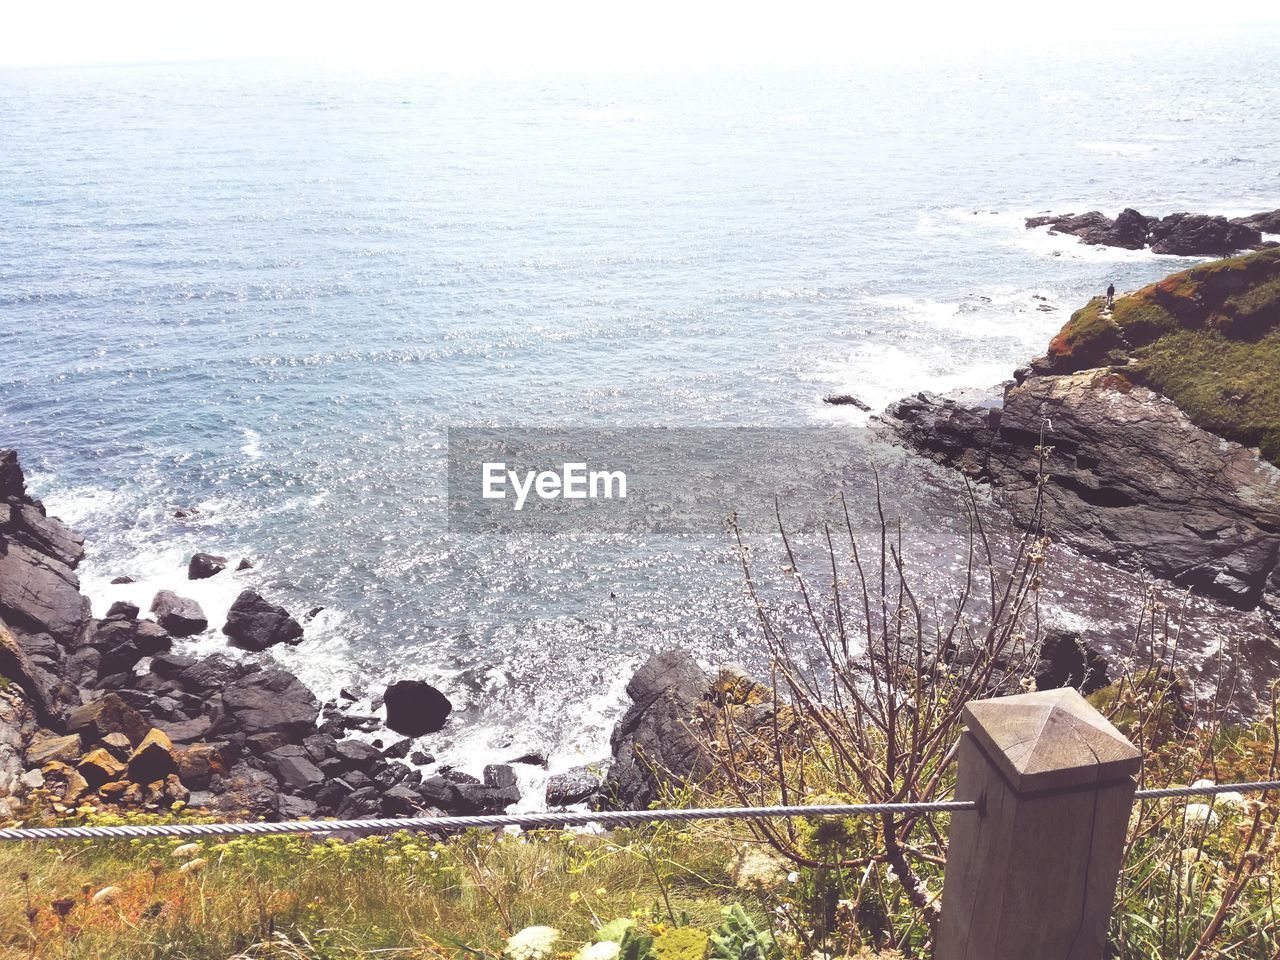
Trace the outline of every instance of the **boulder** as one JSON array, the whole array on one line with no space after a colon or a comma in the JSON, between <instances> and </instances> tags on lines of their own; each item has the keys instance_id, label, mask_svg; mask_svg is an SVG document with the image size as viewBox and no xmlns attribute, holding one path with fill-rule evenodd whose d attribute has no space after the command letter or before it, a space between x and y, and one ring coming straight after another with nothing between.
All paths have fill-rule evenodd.
<instances>
[{"instance_id":1,"label":"boulder","mask_svg":"<svg viewBox=\"0 0 1280 960\"><path fill-rule=\"evenodd\" d=\"M122 575L114 578L109 582L113 585L123 585L135 583L136 581L134 577L127 575Z\"/></svg>"},{"instance_id":2,"label":"boulder","mask_svg":"<svg viewBox=\"0 0 1280 960\"><path fill-rule=\"evenodd\" d=\"M226 557L205 553L194 553L190 560L188 567L188 580L194 580L210 578L225 570L229 562Z\"/></svg>"},{"instance_id":3,"label":"boulder","mask_svg":"<svg viewBox=\"0 0 1280 960\"><path fill-rule=\"evenodd\" d=\"M213 654L196 662L192 665L181 669L176 678L181 688L195 695L207 696L214 694L227 686L253 674L260 669L255 665L238 662L218 654Z\"/></svg>"},{"instance_id":4,"label":"boulder","mask_svg":"<svg viewBox=\"0 0 1280 960\"><path fill-rule=\"evenodd\" d=\"M111 733L120 733L127 737L131 743L140 743L150 728L145 719L116 693L109 693L100 698L73 709L67 716L66 727L69 732L79 733L90 742L102 740Z\"/></svg>"},{"instance_id":5,"label":"boulder","mask_svg":"<svg viewBox=\"0 0 1280 960\"><path fill-rule=\"evenodd\" d=\"M111 733L101 739L100 743L103 748L107 750L118 760L127 761L128 757L132 751L132 746L128 738L120 733Z\"/></svg>"},{"instance_id":6,"label":"boulder","mask_svg":"<svg viewBox=\"0 0 1280 960\"><path fill-rule=\"evenodd\" d=\"M345 769L358 769L365 770L383 758L380 751L366 743L356 740L345 740L337 743L334 753L342 763Z\"/></svg>"},{"instance_id":7,"label":"boulder","mask_svg":"<svg viewBox=\"0 0 1280 960\"><path fill-rule=\"evenodd\" d=\"M156 622L174 637L185 637L200 633L208 628L207 618L197 603L189 598L180 597L171 591L162 590L155 595L150 609L156 616Z\"/></svg>"},{"instance_id":8,"label":"boulder","mask_svg":"<svg viewBox=\"0 0 1280 960\"><path fill-rule=\"evenodd\" d=\"M604 802L618 808L644 809L658 799L662 782L679 785L698 780L711 773L711 760L696 731L697 718L710 696L711 681L690 653L683 650L669 650L655 654L640 667L625 688L633 703L611 733L612 762L604 790Z\"/></svg>"},{"instance_id":9,"label":"boulder","mask_svg":"<svg viewBox=\"0 0 1280 960\"><path fill-rule=\"evenodd\" d=\"M1261 239L1260 231L1253 227L1229 221L1224 217L1184 213L1176 213L1165 217L1152 225L1150 234L1151 248L1154 253L1187 256L1226 256L1259 243Z\"/></svg>"},{"instance_id":10,"label":"boulder","mask_svg":"<svg viewBox=\"0 0 1280 960\"><path fill-rule=\"evenodd\" d=\"M504 790L517 787L517 778L514 770L510 765L502 764L493 764L484 766L483 773L483 784L491 789Z\"/></svg>"},{"instance_id":11,"label":"boulder","mask_svg":"<svg viewBox=\"0 0 1280 960\"><path fill-rule=\"evenodd\" d=\"M226 715L218 728L233 728L246 736L275 731L290 739L300 739L314 732L319 713L319 703L311 692L293 674L280 670L265 670L242 677L223 689L223 705Z\"/></svg>"},{"instance_id":12,"label":"boulder","mask_svg":"<svg viewBox=\"0 0 1280 960\"><path fill-rule=\"evenodd\" d=\"M161 729L151 728L128 759L128 774L131 781L141 784L149 784L162 779L178 771L178 766L172 741Z\"/></svg>"},{"instance_id":13,"label":"boulder","mask_svg":"<svg viewBox=\"0 0 1280 960\"><path fill-rule=\"evenodd\" d=\"M106 619L137 620L140 614L140 610L137 605L124 601L116 601L111 605L106 614Z\"/></svg>"},{"instance_id":14,"label":"boulder","mask_svg":"<svg viewBox=\"0 0 1280 960\"><path fill-rule=\"evenodd\" d=\"M553 775L548 779L546 787L546 803L548 807L560 807L593 801L597 798L603 785L602 778L587 767L580 768Z\"/></svg>"},{"instance_id":15,"label":"boulder","mask_svg":"<svg viewBox=\"0 0 1280 960\"><path fill-rule=\"evenodd\" d=\"M82 740L79 734L71 734L64 736L44 736L34 740L25 751L26 765L33 767L42 767L47 763L54 761L70 764L75 764L82 751Z\"/></svg>"},{"instance_id":16,"label":"boulder","mask_svg":"<svg viewBox=\"0 0 1280 960\"><path fill-rule=\"evenodd\" d=\"M384 698L387 713L386 726L400 735L415 738L442 729L452 709L452 704L438 689L425 682L413 680L399 680L386 687Z\"/></svg>"},{"instance_id":17,"label":"boulder","mask_svg":"<svg viewBox=\"0 0 1280 960\"><path fill-rule=\"evenodd\" d=\"M268 763L279 779L280 783L291 791L309 797L314 796L325 783L325 776L312 760L303 746L294 744L288 744L269 752L266 757Z\"/></svg>"},{"instance_id":18,"label":"boulder","mask_svg":"<svg viewBox=\"0 0 1280 960\"><path fill-rule=\"evenodd\" d=\"M92 789L96 789L106 783L121 779L128 768L126 764L119 760L104 748L97 748L84 755L76 765L76 769Z\"/></svg>"},{"instance_id":19,"label":"boulder","mask_svg":"<svg viewBox=\"0 0 1280 960\"><path fill-rule=\"evenodd\" d=\"M269 819L275 819L280 811L279 785L274 776L265 770L259 770L239 762L224 776L214 776L211 782L212 796L210 806L224 813Z\"/></svg>"},{"instance_id":20,"label":"boulder","mask_svg":"<svg viewBox=\"0 0 1280 960\"><path fill-rule=\"evenodd\" d=\"M255 592L247 590L241 593L231 607L222 632L229 637L232 646L253 651L260 651L279 643L297 644L303 639L303 627L282 607L271 604Z\"/></svg>"}]
</instances>

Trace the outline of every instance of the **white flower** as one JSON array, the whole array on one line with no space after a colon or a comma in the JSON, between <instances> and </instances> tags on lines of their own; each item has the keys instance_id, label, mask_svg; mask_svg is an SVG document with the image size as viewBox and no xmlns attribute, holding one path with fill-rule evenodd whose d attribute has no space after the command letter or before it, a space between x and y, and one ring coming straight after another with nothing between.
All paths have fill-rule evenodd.
<instances>
[{"instance_id":1,"label":"white flower","mask_svg":"<svg viewBox=\"0 0 1280 960\"><path fill-rule=\"evenodd\" d=\"M1199 826L1203 825L1214 826L1218 819L1217 814L1212 809L1211 805L1202 803L1189 803L1185 809L1185 822L1189 824Z\"/></svg>"},{"instance_id":2,"label":"white flower","mask_svg":"<svg viewBox=\"0 0 1280 960\"><path fill-rule=\"evenodd\" d=\"M551 955L554 944L559 936L559 931L549 926L530 926L519 931L509 938L504 953L511 960L542 960Z\"/></svg>"},{"instance_id":3,"label":"white flower","mask_svg":"<svg viewBox=\"0 0 1280 960\"><path fill-rule=\"evenodd\" d=\"M196 843L187 843L178 847L172 851L172 856L177 858L184 859L196 856L200 851L200 845Z\"/></svg>"},{"instance_id":4,"label":"white flower","mask_svg":"<svg viewBox=\"0 0 1280 960\"><path fill-rule=\"evenodd\" d=\"M588 945L577 953L575 960L615 960L620 953L621 948L619 943L612 941L606 941Z\"/></svg>"},{"instance_id":5,"label":"white flower","mask_svg":"<svg viewBox=\"0 0 1280 960\"><path fill-rule=\"evenodd\" d=\"M114 903L122 893L121 889L117 886L107 886L96 893L92 898L93 905Z\"/></svg>"},{"instance_id":6,"label":"white flower","mask_svg":"<svg viewBox=\"0 0 1280 960\"><path fill-rule=\"evenodd\" d=\"M196 874L203 870L206 865L206 861L202 858L198 858L189 862L185 863L178 868L178 873L183 874Z\"/></svg>"}]
</instances>

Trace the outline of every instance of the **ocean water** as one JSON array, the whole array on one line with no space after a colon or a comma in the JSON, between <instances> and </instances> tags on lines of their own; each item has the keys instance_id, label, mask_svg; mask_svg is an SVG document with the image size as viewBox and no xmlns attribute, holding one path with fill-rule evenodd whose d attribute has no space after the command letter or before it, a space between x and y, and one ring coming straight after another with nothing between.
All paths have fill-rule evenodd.
<instances>
[{"instance_id":1,"label":"ocean water","mask_svg":"<svg viewBox=\"0 0 1280 960\"><path fill-rule=\"evenodd\" d=\"M20 449L35 492L90 539L82 580L100 614L114 598L146 603L161 585L200 600L216 628L190 646L222 649L217 627L236 592L249 585L300 614L321 605L302 646L274 653L327 698L345 684L371 698L387 680L414 675L440 684L460 711L428 748L464 766L542 748L557 768L601 758L631 669L653 648L685 644L711 660L759 661L759 644L726 534L603 542L589 537L470 539L446 531L443 481L448 426L828 426L835 436L859 437L867 416L821 403L824 393L852 392L876 408L914 391L990 387L1040 351L1074 308L1113 281L1122 290L1142 285L1190 261L1100 248L1023 229L1022 218L1044 210L1249 213L1280 206L1280 32L1257 30L1018 51L836 70L611 76L440 76L287 64L165 65L0 71L0 443ZM890 507L918 548L920 576L943 597L956 576L957 550L933 539L956 526L954 477L889 456ZM1140 581L1057 549L1045 604L1054 617L1123 646ZM1251 644L1251 663L1270 662L1257 620L1197 600L1187 631L1206 657ZM187 584L184 561L195 549L253 558L254 571Z\"/></svg>"}]
</instances>

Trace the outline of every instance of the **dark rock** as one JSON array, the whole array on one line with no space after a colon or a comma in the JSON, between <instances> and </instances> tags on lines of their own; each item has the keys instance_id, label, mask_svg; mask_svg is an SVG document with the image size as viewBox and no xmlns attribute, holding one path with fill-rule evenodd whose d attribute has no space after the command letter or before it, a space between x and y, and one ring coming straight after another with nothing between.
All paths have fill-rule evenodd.
<instances>
[{"instance_id":1,"label":"dark rock","mask_svg":"<svg viewBox=\"0 0 1280 960\"><path fill-rule=\"evenodd\" d=\"M1258 229L1229 221L1225 217L1183 213L1176 213L1165 217L1152 225L1150 234L1151 248L1154 253L1187 256L1226 256L1259 243L1262 238Z\"/></svg>"},{"instance_id":2,"label":"dark rock","mask_svg":"<svg viewBox=\"0 0 1280 960\"><path fill-rule=\"evenodd\" d=\"M313 763L319 764L323 761L337 756L337 741L331 736L318 733L307 737L303 741L303 745Z\"/></svg>"},{"instance_id":3,"label":"dark rock","mask_svg":"<svg viewBox=\"0 0 1280 960\"><path fill-rule=\"evenodd\" d=\"M412 752L409 758L410 762L421 766L425 766L435 762L435 757L430 753L420 749Z\"/></svg>"},{"instance_id":4,"label":"dark rock","mask_svg":"<svg viewBox=\"0 0 1280 960\"><path fill-rule=\"evenodd\" d=\"M26 500L25 478L16 450L5 448L0 450L0 499Z\"/></svg>"},{"instance_id":5,"label":"dark rock","mask_svg":"<svg viewBox=\"0 0 1280 960\"><path fill-rule=\"evenodd\" d=\"M277 731L289 738L299 740L315 732L315 726L319 713L319 705L312 693L292 674L279 670L266 670L240 678L223 689L223 706L227 713L224 724L234 727L246 735Z\"/></svg>"},{"instance_id":6,"label":"dark rock","mask_svg":"<svg viewBox=\"0 0 1280 960\"><path fill-rule=\"evenodd\" d=\"M509 761L512 764L522 764L536 766L546 768L548 764L547 756L540 752L534 751L530 751L514 758Z\"/></svg>"},{"instance_id":7,"label":"dark rock","mask_svg":"<svg viewBox=\"0 0 1280 960\"><path fill-rule=\"evenodd\" d=\"M140 743L150 729L145 719L116 693L109 693L104 696L74 709L67 716L66 727L69 732L79 733L90 742L101 740L111 733L120 733L126 736L131 743Z\"/></svg>"},{"instance_id":8,"label":"dark rock","mask_svg":"<svg viewBox=\"0 0 1280 960\"><path fill-rule=\"evenodd\" d=\"M316 618L325 608L322 605L313 607L305 614L304 618L308 623Z\"/></svg>"},{"instance_id":9,"label":"dark rock","mask_svg":"<svg viewBox=\"0 0 1280 960\"><path fill-rule=\"evenodd\" d=\"M44 721L52 721L55 711L55 695L50 681L54 678L45 675L29 657L26 649L6 626L0 621L0 676L13 681L26 695L38 718Z\"/></svg>"},{"instance_id":10,"label":"dark rock","mask_svg":"<svg viewBox=\"0 0 1280 960\"><path fill-rule=\"evenodd\" d=\"M410 787L399 785L390 788L383 793L381 799L381 814L388 817L417 815L421 809L422 798Z\"/></svg>"},{"instance_id":11,"label":"dark rock","mask_svg":"<svg viewBox=\"0 0 1280 960\"><path fill-rule=\"evenodd\" d=\"M409 754L413 746L413 739L405 738L387 747L383 751L383 756L389 759L405 759Z\"/></svg>"},{"instance_id":12,"label":"dark rock","mask_svg":"<svg viewBox=\"0 0 1280 960\"><path fill-rule=\"evenodd\" d=\"M189 598L180 597L171 591L162 590L155 595L150 609L156 616L156 622L172 635L176 637L185 637L203 632L208 626L207 618L197 603Z\"/></svg>"},{"instance_id":13,"label":"dark rock","mask_svg":"<svg viewBox=\"0 0 1280 960\"><path fill-rule=\"evenodd\" d=\"M582 767L551 776L547 781L546 792L546 803L548 807L560 807L593 801L599 794L603 785L602 779L588 768Z\"/></svg>"},{"instance_id":14,"label":"dark rock","mask_svg":"<svg viewBox=\"0 0 1280 960\"><path fill-rule=\"evenodd\" d=\"M1262 233L1271 234L1280 233L1280 210L1266 212L1244 217L1231 219L1231 223L1244 226Z\"/></svg>"},{"instance_id":15,"label":"dark rock","mask_svg":"<svg viewBox=\"0 0 1280 960\"><path fill-rule=\"evenodd\" d=\"M201 716L188 720L167 722L162 720L157 724L170 738L176 744L193 744L205 738L209 733L213 725L209 718Z\"/></svg>"},{"instance_id":16,"label":"dark rock","mask_svg":"<svg viewBox=\"0 0 1280 960\"><path fill-rule=\"evenodd\" d=\"M134 577L126 575L114 577L110 582L113 585L122 585L135 583L136 581Z\"/></svg>"},{"instance_id":17,"label":"dark rock","mask_svg":"<svg viewBox=\"0 0 1280 960\"><path fill-rule=\"evenodd\" d=\"M292 791L308 797L318 792L325 782L325 776L312 760L303 746L290 744L278 748L267 754L267 761L281 782Z\"/></svg>"},{"instance_id":18,"label":"dark rock","mask_svg":"<svg viewBox=\"0 0 1280 960\"><path fill-rule=\"evenodd\" d=\"M365 769L382 759L380 751L365 743L355 740L345 740L338 743L335 749L335 755L345 764L348 769Z\"/></svg>"},{"instance_id":19,"label":"dark rock","mask_svg":"<svg viewBox=\"0 0 1280 960\"><path fill-rule=\"evenodd\" d=\"M115 601L108 610L106 615L106 619L137 620L141 611L137 605L124 601Z\"/></svg>"},{"instance_id":20,"label":"dark rock","mask_svg":"<svg viewBox=\"0 0 1280 960\"><path fill-rule=\"evenodd\" d=\"M1073 374L1031 376L1006 390L1002 411L966 411L932 397L917 397L888 409L885 421L900 438L945 464L966 468L976 463L999 490L1001 501L1023 525L1032 522L1038 486L1041 429L1050 452L1044 465L1052 481L1043 487L1054 534L1084 552L1110 563L1127 563L1138 557L1152 573L1244 609L1259 605L1280 551L1280 527L1266 518L1280 517L1280 470L1241 445L1227 441L1194 425L1171 400L1105 370L1085 370Z\"/></svg>"},{"instance_id":21,"label":"dark rock","mask_svg":"<svg viewBox=\"0 0 1280 960\"><path fill-rule=\"evenodd\" d=\"M177 677L190 668L197 664L197 658L190 656L170 653L153 656L150 666L151 672L161 677L171 679Z\"/></svg>"},{"instance_id":22,"label":"dark rock","mask_svg":"<svg viewBox=\"0 0 1280 960\"><path fill-rule=\"evenodd\" d=\"M710 679L687 650L668 650L654 655L640 667L625 688L633 703L614 729L611 738L613 761L607 778L605 791L607 802L621 808L645 809L658 798L660 781L681 785L707 776L711 769L710 757L693 729L699 712L709 695Z\"/></svg>"},{"instance_id":23,"label":"dark rock","mask_svg":"<svg viewBox=\"0 0 1280 960\"><path fill-rule=\"evenodd\" d=\"M412 680L400 680L388 686L384 696L387 713L386 727L406 737L419 737L439 730L444 726L453 706L442 693L428 683Z\"/></svg>"},{"instance_id":24,"label":"dark rock","mask_svg":"<svg viewBox=\"0 0 1280 960\"><path fill-rule=\"evenodd\" d=\"M251 664L240 663L218 654L214 654L199 661L179 674L178 680L183 689L196 694L208 695L257 672L259 668Z\"/></svg>"},{"instance_id":25,"label":"dark rock","mask_svg":"<svg viewBox=\"0 0 1280 960\"><path fill-rule=\"evenodd\" d=\"M1110 684L1108 661L1100 652L1086 643L1078 633L1050 628L1042 632L1040 658L1036 668L1035 677L1037 689L1045 690L1071 686L1078 689L1086 696Z\"/></svg>"},{"instance_id":26,"label":"dark rock","mask_svg":"<svg viewBox=\"0 0 1280 960\"><path fill-rule=\"evenodd\" d=\"M194 743L189 746L176 749L174 753L180 778L189 789L202 790L207 788L214 777L225 777L231 767L234 752L227 743Z\"/></svg>"},{"instance_id":27,"label":"dark rock","mask_svg":"<svg viewBox=\"0 0 1280 960\"><path fill-rule=\"evenodd\" d=\"M315 801L298 796L282 795L279 798L279 815L281 820L289 821L314 818L319 811L319 806Z\"/></svg>"},{"instance_id":28,"label":"dark rock","mask_svg":"<svg viewBox=\"0 0 1280 960\"><path fill-rule=\"evenodd\" d=\"M1105 224L1088 227L1077 233L1085 244L1102 245L1135 250L1143 249L1147 243L1148 232L1154 219L1146 217L1131 208L1126 208L1116 219Z\"/></svg>"},{"instance_id":29,"label":"dark rock","mask_svg":"<svg viewBox=\"0 0 1280 960\"><path fill-rule=\"evenodd\" d=\"M253 569L255 565L247 558L242 558L239 562L236 568L236 572Z\"/></svg>"},{"instance_id":30,"label":"dark rock","mask_svg":"<svg viewBox=\"0 0 1280 960\"><path fill-rule=\"evenodd\" d=\"M863 401L856 397L850 394L832 394L824 397L822 402L832 405L849 405L868 413L872 408Z\"/></svg>"},{"instance_id":31,"label":"dark rock","mask_svg":"<svg viewBox=\"0 0 1280 960\"><path fill-rule=\"evenodd\" d=\"M303 629L284 608L269 603L257 593L247 590L241 593L231 607L223 631L230 639L233 646L252 651L260 651L279 643L297 644L303 639Z\"/></svg>"},{"instance_id":32,"label":"dark rock","mask_svg":"<svg viewBox=\"0 0 1280 960\"><path fill-rule=\"evenodd\" d=\"M147 784L164 779L169 775L178 771L178 765L174 753L173 743L163 731L153 728L145 736L131 755L128 761L129 779L136 783Z\"/></svg>"},{"instance_id":33,"label":"dark rock","mask_svg":"<svg viewBox=\"0 0 1280 960\"><path fill-rule=\"evenodd\" d=\"M214 777L211 786L214 796L213 807L228 814L246 814L251 817L276 818L279 813L279 784L269 772L251 767L244 763L238 763L227 775Z\"/></svg>"},{"instance_id":34,"label":"dark rock","mask_svg":"<svg viewBox=\"0 0 1280 960\"><path fill-rule=\"evenodd\" d=\"M206 553L194 553L190 560L188 567L188 579L193 580L204 579L212 577L226 569L228 562L228 558Z\"/></svg>"},{"instance_id":35,"label":"dark rock","mask_svg":"<svg viewBox=\"0 0 1280 960\"><path fill-rule=\"evenodd\" d=\"M0 535L0 617L15 631L49 634L64 646L71 646L89 619L89 601L80 594L78 579L70 566L27 545Z\"/></svg>"},{"instance_id":36,"label":"dark rock","mask_svg":"<svg viewBox=\"0 0 1280 960\"><path fill-rule=\"evenodd\" d=\"M517 777L511 766L504 764L498 765L485 765L483 772L483 784L492 789L504 789L517 787Z\"/></svg>"},{"instance_id":37,"label":"dark rock","mask_svg":"<svg viewBox=\"0 0 1280 960\"><path fill-rule=\"evenodd\" d=\"M172 516L176 519L193 519L201 515L202 511L197 507L176 508Z\"/></svg>"}]
</instances>

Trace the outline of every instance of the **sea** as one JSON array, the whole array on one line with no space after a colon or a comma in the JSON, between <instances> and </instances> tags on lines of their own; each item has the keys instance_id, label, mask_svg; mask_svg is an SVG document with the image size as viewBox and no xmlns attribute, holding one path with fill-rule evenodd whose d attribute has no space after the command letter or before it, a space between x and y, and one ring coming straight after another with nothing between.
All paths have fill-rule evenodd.
<instances>
[{"instance_id":1,"label":"sea","mask_svg":"<svg viewBox=\"0 0 1280 960\"><path fill-rule=\"evenodd\" d=\"M0 442L20 450L32 492L88 539L80 579L97 615L121 598L146 606L161 587L198 600L212 629L177 646L200 654L227 649L219 628L238 591L252 589L306 618L304 642L266 654L297 673L326 701L345 689L370 713L388 680L414 677L438 685L456 706L447 728L422 742L441 762L467 769L538 750L556 771L604 759L633 668L656 649L685 646L709 664L763 665L763 647L733 538L723 523L666 535L471 534L450 527L445 486L449 428L702 429L714 443L733 427L830 432L832 448L855 465L882 464L882 502L909 555L922 597L953 598L963 570L963 490L955 477L867 435L869 414L822 398L848 392L874 411L915 392L989 389L1040 352L1073 310L1111 283L1127 291L1196 261L1086 245L1023 226L1037 212L1251 213L1280 207L1280 27L1147 34L791 69L743 67L634 73L465 73L289 61L8 69L0 71ZM1041 596L1042 615L1124 653L1147 586L1139 572L1100 565L1055 545ZM1276 646L1257 618L1190 597L1183 633L1203 662L1239 661L1265 681ZM778 538L758 534L751 557L784 608L792 575ZM253 569L188 582L185 563L195 550L252 560ZM858 531L874 533L874 495L865 481L849 492ZM775 453L753 444L742 449L741 471Z\"/></svg>"}]
</instances>

